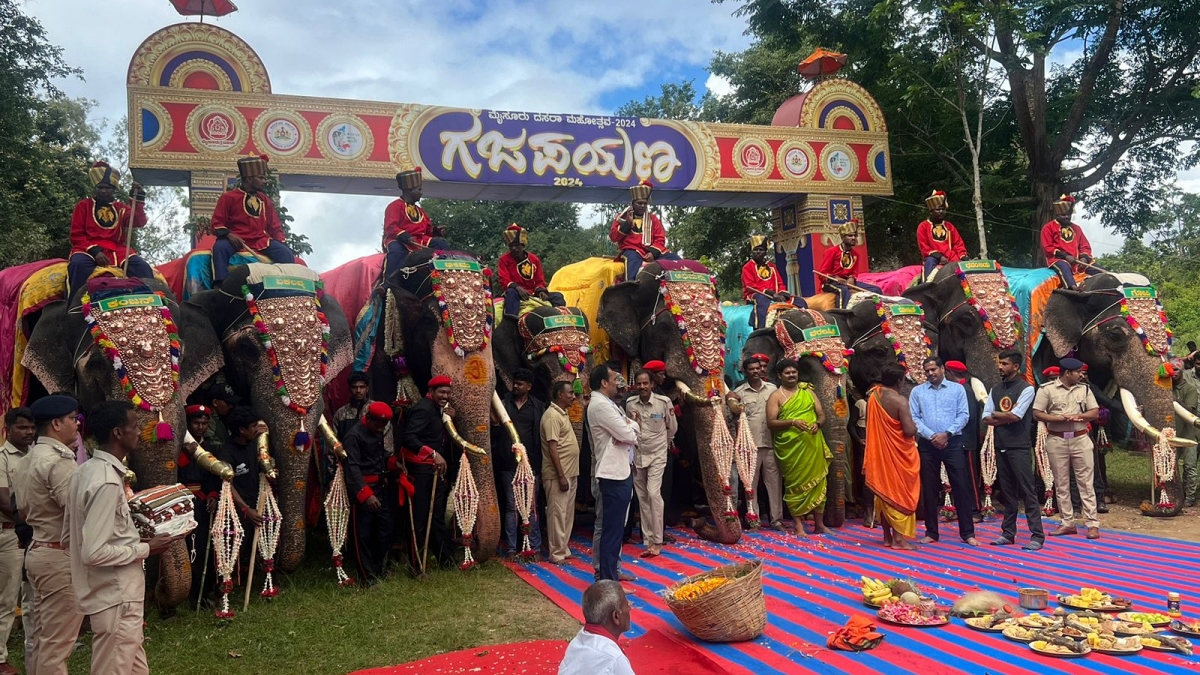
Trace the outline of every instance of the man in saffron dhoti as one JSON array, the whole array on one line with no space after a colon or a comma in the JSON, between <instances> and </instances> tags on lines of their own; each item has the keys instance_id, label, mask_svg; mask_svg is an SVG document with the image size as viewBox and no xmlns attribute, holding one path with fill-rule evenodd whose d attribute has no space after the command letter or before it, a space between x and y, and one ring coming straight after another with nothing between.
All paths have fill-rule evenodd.
<instances>
[{"instance_id":1,"label":"man in saffron dhoti","mask_svg":"<svg viewBox=\"0 0 1200 675\"><path fill-rule=\"evenodd\" d=\"M916 538L916 512L920 491L920 460L915 439L917 432L906 398L896 390L906 375L905 368L898 363L890 363L883 369L879 384L870 390L867 401L867 427L864 464L865 484L875 496L875 512L883 527L885 547L908 550L917 548L908 540Z\"/></svg>"},{"instance_id":2,"label":"man in saffron dhoti","mask_svg":"<svg viewBox=\"0 0 1200 675\"><path fill-rule=\"evenodd\" d=\"M821 432L824 416L820 402L808 383L799 382L799 366L795 360L785 359L778 363L776 371L780 381L779 389L770 396L767 403L767 426L773 432L775 453L784 484L784 499L794 519L797 537L806 536L803 524L804 517L811 512L814 518L814 531L817 535L830 533L823 521L826 498L826 479L832 455Z\"/></svg>"}]
</instances>

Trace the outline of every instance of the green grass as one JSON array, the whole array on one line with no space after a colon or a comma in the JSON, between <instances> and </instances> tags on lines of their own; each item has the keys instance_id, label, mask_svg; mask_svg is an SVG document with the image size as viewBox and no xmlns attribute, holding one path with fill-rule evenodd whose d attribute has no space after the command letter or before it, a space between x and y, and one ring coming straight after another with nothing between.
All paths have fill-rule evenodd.
<instances>
[{"instance_id":1,"label":"green grass","mask_svg":"<svg viewBox=\"0 0 1200 675\"><path fill-rule=\"evenodd\" d=\"M299 675L339 675L359 669L391 665L476 646L539 639L571 639L579 624L500 564L492 562L468 572L446 571L433 573L428 581L420 582L399 573L372 588L338 588L327 560L317 561L315 557L293 575L276 577L282 593L270 602L257 597L262 578L257 574L249 611L241 612L244 589L236 588L230 600L238 616L230 622L218 622L209 608L197 614L194 606L180 608L174 619L159 619L155 610L149 610L146 649L151 672L178 675L289 673ZM90 655L90 633L70 660L70 674L87 674ZM10 662L22 664L23 636L15 629L10 640Z\"/></svg>"},{"instance_id":2,"label":"green grass","mask_svg":"<svg viewBox=\"0 0 1200 675\"><path fill-rule=\"evenodd\" d=\"M1109 489L1114 492L1121 503L1135 505L1150 498L1150 492L1152 468L1152 460L1149 453L1132 452L1116 445L1106 456L1106 464Z\"/></svg>"}]
</instances>

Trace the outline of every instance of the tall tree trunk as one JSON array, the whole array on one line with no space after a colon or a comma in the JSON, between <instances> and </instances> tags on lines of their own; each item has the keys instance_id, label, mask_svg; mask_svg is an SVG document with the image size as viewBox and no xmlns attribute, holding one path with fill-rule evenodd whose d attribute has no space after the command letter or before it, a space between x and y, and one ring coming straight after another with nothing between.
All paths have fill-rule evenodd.
<instances>
[{"instance_id":1,"label":"tall tree trunk","mask_svg":"<svg viewBox=\"0 0 1200 675\"><path fill-rule=\"evenodd\" d=\"M1054 219L1053 204L1062 193L1063 187L1054 170L1047 170L1039 171L1031 166L1031 187L1033 192L1035 207L1035 225L1032 237L1034 254L1034 265L1039 266L1047 264L1046 259L1041 247L1040 238L1041 226Z\"/></svg>"}]
</instances>

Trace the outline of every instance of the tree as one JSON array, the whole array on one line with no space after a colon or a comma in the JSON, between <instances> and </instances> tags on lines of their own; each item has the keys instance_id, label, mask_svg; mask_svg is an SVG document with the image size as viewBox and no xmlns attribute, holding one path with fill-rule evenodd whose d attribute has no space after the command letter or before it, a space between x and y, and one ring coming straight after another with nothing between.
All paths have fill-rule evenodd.
<instances>
[{"instance_id":1,"label":"tree","mask_svg":"<svg viewBox=\"0 0 1200 675\"><path fill-rule=\"evenodd\" d=\"M542 260L548 280L560 266L595 255L604 255L604 250L593 237L584 237L579 225L580 208L577 204L553 202L477 201L429 199L422 202L433 223L445 229L446 238L455 248L473 253L487 265L494 266L500 255L507 250L502 233L509 224L516 223L529 230L529 249Z\"/></svg>"}]
</instances>

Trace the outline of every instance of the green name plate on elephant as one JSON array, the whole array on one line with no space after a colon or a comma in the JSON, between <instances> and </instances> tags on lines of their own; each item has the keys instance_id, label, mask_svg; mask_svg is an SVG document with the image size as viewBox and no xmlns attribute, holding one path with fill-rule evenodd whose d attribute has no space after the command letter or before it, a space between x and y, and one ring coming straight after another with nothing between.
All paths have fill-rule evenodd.
<instances>
[{"instance_id":1,"label":"green name plate on elephant","mask_svg":"<svg viewBox=\"0 0 1200 675\"><path fill-rule=\"evenodd\" d=\"M965 260L960 262L960 268L964 273L981 272L993 272L997 271L997 263L993 260Z\"/></svg>"},{"instance_id":2,"label":"green name plate on elephant","mask_svg":"<svg viewBox=\"0 0 1200 675\"><path fill-rule=\"evenodd\" d=\"M677 271L668 271L666 274L666 280L669 282L680 283L702 283L707 284L712 282L709 276L701 273L686 271Z\"/></svg>"},{"instance_id":3,"label":"green name plate on elephant","mask_svg":"<svg viewBox=\"0 0 1200 675\"><path fill-rule=\"evenodd\" d=\"M104 313L127 308L158 307L164 305L162 300L158 295L148 294L138 294L134 295L124 295L102 300L96 303L100 312Z\"/></svg>"},{"instance_id":4,"label":"green name plate on elephant","mask_svg":"<svg viewBox=\"0 0 1200 675\"><path fill-rule=\"evenodd\" d=\"M479 262L468 260L434 259L432 263L435 270L466 271L480 273L482 268Z\"/></svg>"},{"instance_id":5,"label":"green name plate on elephant","mask_svg":"<svg viewBox=\"0 0 1200 675\"><path fill-rule=\"evenodd\" d=\"M840 331L837 325L825 325L801 329L802 336L804 341L809 341L828 338L840 338Z\"/></svg>"},{"instance_id":6,"label":"green name plate on elephant","mask_svg":"<svg viewBox=\"0 0 1200 675\"><path fill-rule=\"evenodd\" d=\"M898 303L889 306L889 313L893 316L923 316L924 312L920 305L909 303Z\"/></svg>"},{"instance_id":7,"label":"green name plate on elephant","mask_svg":"<svg viewBox=\"0 0 1200 675\"><path fill-rule=\"evenodd\" d=\"M1151 286L1142 286L1140 287L1124 287L1122 290L1124 297L1128 299L1156 299L1157 296L1155 288Z\"/></svg>"},{"instance_id":8,"label":"green name plate on elephant","mask_svg":"<svg viewBox=\"0 0 1200 675\"><path fill-rule=\"evenodd\" d=\"M544 318L544 326L548 329L568 329L573 328L582 330L586 328L586 321L583 316L573 315L557 315Z\"/></svg>"},{"instance_id":9,"label":"green name plate on elephant","mask_svg":"<svg viewBox=\"0 0 1200 675\"><path fill-rule=\"evenodd\" d=\"M297 277L273 276L265 276L263 279L263 286L264 290L275 290L298 291L304 292L315 295L317 290L313 280Z\"/></svg>"}]
</instances>

